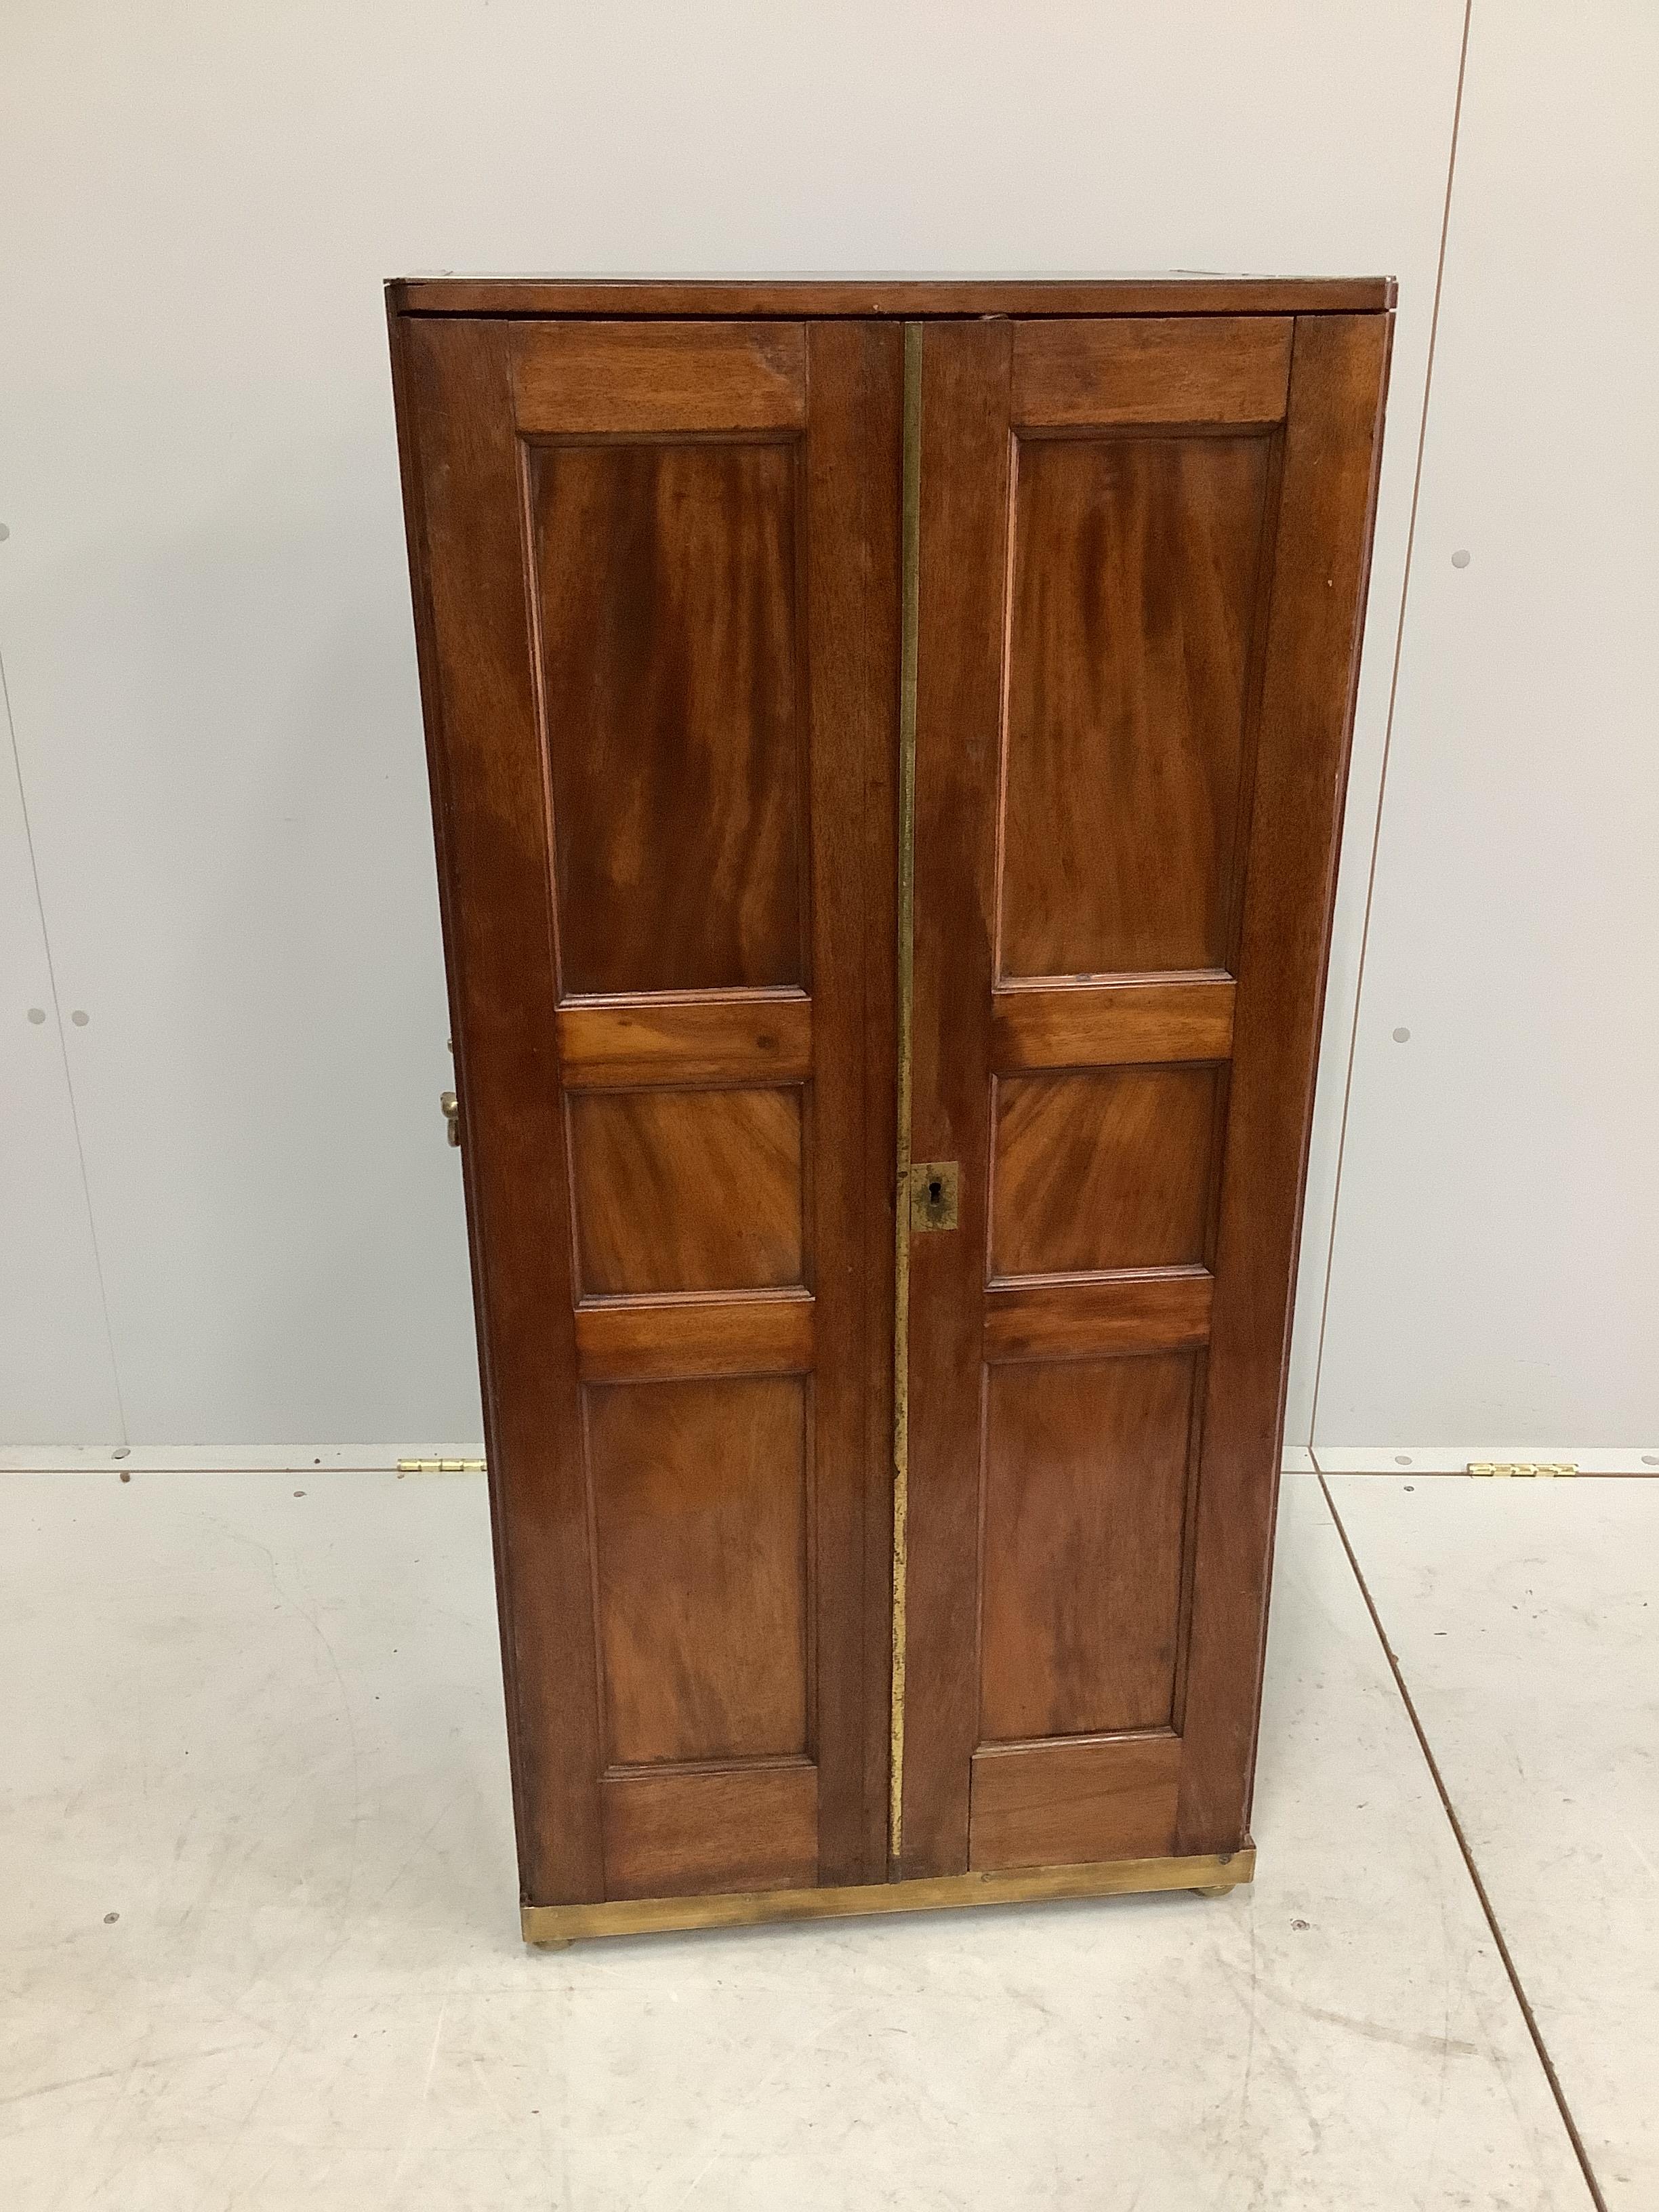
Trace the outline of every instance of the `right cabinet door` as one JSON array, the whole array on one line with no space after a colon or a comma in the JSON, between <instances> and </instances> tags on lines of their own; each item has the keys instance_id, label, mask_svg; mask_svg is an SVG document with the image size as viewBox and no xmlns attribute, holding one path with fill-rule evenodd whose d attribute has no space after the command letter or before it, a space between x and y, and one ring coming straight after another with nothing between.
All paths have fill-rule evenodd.
<instances>
[{"instance_id":1,"label":"right cabinet door","mask_svg":"<svg viewBox=\"0 0 1659 2212\"><path fill-rule=\"evenodd\" d=\"M912 1157L959 1167L957 1225L911 1231L902 1871L906 1876L1233 1849L1248 1826L1292 1281L1389 329L1386 316L932 323L922 351Z\"/></svg>"}]
</instances>

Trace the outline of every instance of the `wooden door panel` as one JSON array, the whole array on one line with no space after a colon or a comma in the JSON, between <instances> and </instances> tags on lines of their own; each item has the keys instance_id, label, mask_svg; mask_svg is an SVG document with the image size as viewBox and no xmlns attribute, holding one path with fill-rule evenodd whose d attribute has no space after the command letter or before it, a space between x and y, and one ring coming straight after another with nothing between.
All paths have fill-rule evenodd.
<instances>
[{"instance_id":1,"label":"wooden door panel","mask_svg":"<svg viewBox=\"0 0 1659 2212\"><path fill-rule=\"evenodd\" d=\"M610 1898L629 1899L811 1887L820 1878L818 1771L805 1759L678 1771L639 1771L607 1776L602 1786L606 1893Z\"/></svg>"},{"instance_id":2,"label":"wooden door panel","mask_svg":"<svg viewBox=\"0 0 1659 2212\"><path fill-rule=\"evenodd\" d=\"M529 445L527 473L536 544L544 726L550 771L562 984L568 995L798 984L805 981L799 552L799 434L763 442L677 437L657 436Z\"/></svg>"},{"instance_id":3,"label":"wooden door panel","mask_svg":"<svg viewBox=\"0 0 1659 2212\"><path fill-rule=\"evenodd\" d=\"M1173 1725L1181 1565L1196 1356L1192 1352L990 1366L987 1377L980 1724L981 1742L1124 1732Z\"/></svg>"},{"instance_id":4,"label":"wooden door panel","mask_svg":"<svg viewBox=\"0 0 1659 2212\"><path fill-rule=\"evenodd\" d=\"M869 325L540 324L403 318L396 347L451 982L525 1895L544 1903L874 1878L884 1867L886 1538L890 1428L893 932L902 336Z\"/></svg>"},{"instance_id":5,"label":"wooden door panel","mask_svg":"<svg viewBox=\"0 0 1659 2212\"><path fill-rule=\"evenodd\" d=\"M1294 325L1287 317L1138 318L1113 322L1083 318L1020 321L1013 325L1010 417L1016 427L1045 429L1157 424L1276 425L1285 415Z\"/></svg>"},{"instance_id":6,"label":"wooden door panel","mask_svg":"<svg viewBox=\"0 0 1659 2212\"><path fill-rule=\"evenodd\" d=\"M1224 1060L1231 1052L1235 986L1225 974L1188 977L1132 978L998 988L992 1001L992 1050L994 1066L1000 1074L1033 1069Z\"/></svg>"},{"instance_id":7,"label":"wooden door panel","mask_svg":"<svg viewBox=\"0 0 1659 2212\"><path fill-rule=\"evenodd\" d=\"M1286 1328L1389 328L1382 317L929 326L924 343L917 770L915 1154L960 1164L959 1227L912 1237L903 1872L918 1876L1175 1850L1230 1851L1246 1836Z\"/></svg>"},{"instance_id":8,"label":"wooden door panel","mask_svg":"<svg viewBox=\"0 0 1659 2212\"><path fill-rule=\"evenodd\" d=\"M807 425L808 332L800 322L648 323L574 320L523 324L512 328L509 344L515 418L522 430L533 434L694 433L805 428Z\"/></svg>"},{"instance_id":9,"label":"wooden door panel","mask_svg":"<svg viewBox=\"0 0 1659 2212\"><path fill-rule=\"evenodd\" d=\"M1058 437L1030 428L1015 444L1013 577L1008 652L1000 974L1011 977L1224 968L1230 947L1247 702L1272 453L1269 434Z\"/></svg>"},{"instance_id":10,"label":"wooden door panel","mask_svg":"<svg viewBox=\"0 0 1659 2212\"><path fill-rule=\"evenodd\" d=\"M1158 1856L1175 1850L1181 1753L1180 1739L1167 1730L1141 1735L981 1747L972 1756L969 1863L975 1870Z\"/></svg>"},{"instance_id":11,"label":"wooden door panel","mask_svg":"<svg viewBox=\"0 0 1659 2212\"><path fill-rule=\"evenodd\" d=\"M1206 1258L1217 1081L1213 1067L1139 1067L999 1078L994 1090L991 1276L998 1280L1024 1275L1202 1265Z\"/></svg>"},{"instance_id":12,"label":"wooden door panel","mask_svg":"<svg viewBox=\"0 0 1659 2212\"><path fill-rule=\"evenodd\" d=\"M588 1388L585 1401L605 1698L604 1750L607 1769L663 1762L727 1761L805 1753L810 1739L806 1607L806 1437L805 1378L784 1377Z\"/></svg>"},{"instance_id":13,"label":"wooden door panel","mask_svg":"<svg viewBox=\"0 0 1659 2212\"><path fill-rule=\"evenodd\" d=\"M599 1089L653 1084L758 1084L802 1079L811 1066L811 1001L802 993L785 990L686 997L655 994L612 1000L583 1000L562 1006L558 1018L559 1045L566 1083L572 1088Z\"/></svg>"},{"instance_id":14,"label":"wooden door panel","mask_svg":"<svg viewBox=\"0 0 1659 2212\"><path fill-rule=\"evenodd\" d=\"M805 1286L803 1093L799 1088L573 1091L570 1100L570 1144L577 1235L579 1287L584 1296Z\"/></svg>"},{"instance_id":15,"label":"wooden door panel","mask_svg":"<svg viewBox=\"0 0 1659 2212\"><path fill-rule=\"evenodd\" d=\"M1062 1359L1098 1354L1178 1349L1207 1341L1213 1298L1213 1279L1205 1267L1137 1270L993 1283L983 1300L982 1348L986 1360Z\"/></svg>"},{"instance_id":16,"label":"wooden door panel","mask_svg":"<svg viewBox=\"0 0 1659 2212\"><path fill-rule=\"evenodd\" d=\"M574 1334L580 1376L584 1382L672 1381L708 1376L807 1373L817 1368L817 1303L809 1292L787 1291L769 1293L645 1296L588 1302L575 1310Z\"/></svg>"}]
</instances>

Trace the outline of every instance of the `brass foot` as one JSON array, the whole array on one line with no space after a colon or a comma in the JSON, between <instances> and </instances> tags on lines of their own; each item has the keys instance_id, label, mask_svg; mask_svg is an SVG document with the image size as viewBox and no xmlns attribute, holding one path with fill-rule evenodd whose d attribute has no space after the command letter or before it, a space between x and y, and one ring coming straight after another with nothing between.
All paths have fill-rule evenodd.
<instances>
[{"instance_id":1,"label":"brass foot","mask_svg":"<svg viewBox=\"0 0 1659 2212\"><path fill-rule=\"evenodd\" d=\"M564 1950L571 1948L574 1938L541 1937L527 1943L526 1948L538 1951L550 1952Z\"/></svg>"},{"instance_id":2,"label":"brass foot","mask_svg":"<svg viewBox=\"0 0 1659 2212\"><path fill-rule=\"evenodd\" d=\"M1236 1885L1228 1883L1215 1886L1194 1887L1190 1893L1203 1899L1215 1899L1229 1895Z\"/></svg>"}]
</instances>

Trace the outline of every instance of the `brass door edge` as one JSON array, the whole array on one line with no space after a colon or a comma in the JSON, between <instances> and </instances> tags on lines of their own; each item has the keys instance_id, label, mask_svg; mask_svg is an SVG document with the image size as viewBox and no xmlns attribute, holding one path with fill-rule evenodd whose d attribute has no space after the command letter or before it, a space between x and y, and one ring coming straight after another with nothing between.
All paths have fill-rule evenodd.
<instances>
[{"instance_id":1,"label":"brass door edge","mask_svg":"<svg viewBox=\"0 0 1659 2212\"><path fill-rule=\"evenodd\" d=\"M913 320L904 325L902 488L902 618L899 714L899 874L897 931L897 1041L890 1685L888 1864L896 1869L902 1854L908 1548L908 1406L915 898L915 750L919 607L922 324Z\"/></svg>"},{"instance_id":2,"label":"brass door edge","mask_svg":"<svg viewBox=\"0 0 1659 2212\"><path fill-rule=\"evenodd\" d=\"M559 1945L576 1939L830 1918L1190 1889L1214 1893L1251 1881L1255 1874L1255 1848L1248 1843L1231 1853L1164 1856L982 1872L866 1885L565 1905L525 1905L520 1908L524 1940L529 1944Z\"/></svg>"}]
</instances>

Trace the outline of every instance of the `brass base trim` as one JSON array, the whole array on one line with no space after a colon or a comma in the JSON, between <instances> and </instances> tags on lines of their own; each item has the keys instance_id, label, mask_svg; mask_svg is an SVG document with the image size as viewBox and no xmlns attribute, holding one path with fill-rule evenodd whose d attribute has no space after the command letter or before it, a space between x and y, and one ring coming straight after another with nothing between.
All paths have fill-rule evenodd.
<instances>
[{"instance_id":1,"label":"brass base trim","mask_svg":"<svg viewBox=\"0 0 1659 2212\"><path fill-rule=\"evenodd\" d=\"M568 1905L524 1905L520 1910L526 1943L560 1948L574 1939L835 1918L860 1916L1194 1889L1212 1896L1254 1879L1255 1849L1248 1843L1231 1853L1164 1856L965 1874L889 1883Z\"/></svg>"}]
</instances>

